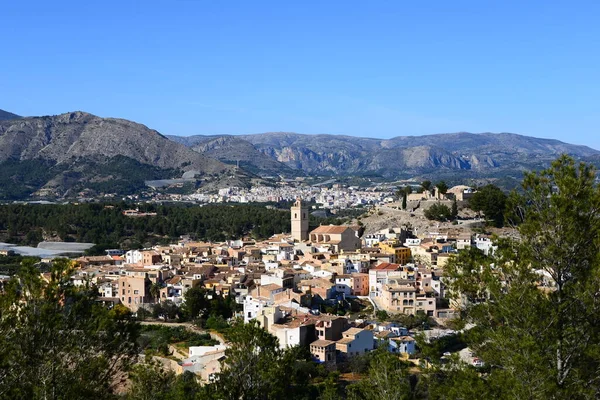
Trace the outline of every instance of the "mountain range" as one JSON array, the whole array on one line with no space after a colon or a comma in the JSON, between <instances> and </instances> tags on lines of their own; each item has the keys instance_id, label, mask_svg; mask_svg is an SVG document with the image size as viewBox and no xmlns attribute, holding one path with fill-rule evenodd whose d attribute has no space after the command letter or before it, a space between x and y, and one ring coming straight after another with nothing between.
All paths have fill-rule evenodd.
<instances>
[{"instance_id":1,"label":"mountain range","mask_svg":"<svg viewBox=\"0 0 600 400\"><path fill-rule=\"evenodd\" d=\"M484 133L476 134L464 132L418 136L401 136L390 139L380 139L333 135L309 135L281 132L263 133L264 134L228 136L168 136L170 138L210 157L214 157L226 162L250 163L255 170L264 170L264 163L268 160L269 166L276 169L281 164L296 172L311 175L347 175L380 176L390 179L401 177L436 175L451 175L459 172L466 176L494 176L500 174L517 174L546 165L559 155L565 153L580 158L596 157L600 152L585 146L567 144L557 140L543 139L508 133Z\"/></svg>"},{"instance_id":2,"label":"mountain range","mask_svg":"<svg viewBox=\"0 0 600 400\"><path fill-rule=\"evenodd\" d=\"M144 180L179 178L185 173L188 177L212 178L220 182L226 182L238 174L234 167L199 153L169 139L143 125L122 119L102 118L83 112L72 112L54 116L30 117L0 121L0 198L19 198L37 192L62 196L86 189L93 189L99 192L111 192L114 186L124 193L130 188L134 191L144 186ZM237 179L233 179L231 184L243 184Z\"/></svg>"},{"instance_id":3,"label":"mountain range","mask_svg":"<svg viewBox=\"0 0 600 400\"><path fill-rule=\"evenodd\" d=\"M0 121L5 120L11 120L21 118L20 116L3 110L0 110Z\"/></svg>"},{"instance_id":4,"label":"mountain range","mask_svg":"<svg viewBox=\"0 0 600 400\"><path fill-rule=\"evenodd\" d=\"M536 138L509 133L452 133L421 136L399 136L388 140L337 135L309 135L285 132L275 132L249 135L165 136L143 125L123 119L103 118L79 111L52 116L24 117L0 110L0 199L28 198L32 195L72 196L79 192L89 190L94 194L135 192L144 187L144 181L185 177L198 179L196 186L209 190L231 185L248 186L253 178L272 176L290 177L301 176L360 176L388 180L408 178L455 181L475 178L520 179L523 171L543 168L563 152L580 159L600 163L600 152L585 146L573 145L556 140Z\"/></svg>"}]
</instances>

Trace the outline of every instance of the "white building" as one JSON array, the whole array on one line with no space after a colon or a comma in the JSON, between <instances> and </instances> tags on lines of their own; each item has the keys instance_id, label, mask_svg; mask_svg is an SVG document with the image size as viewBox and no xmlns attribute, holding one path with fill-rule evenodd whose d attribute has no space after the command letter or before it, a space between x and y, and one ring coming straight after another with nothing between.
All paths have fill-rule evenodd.
<instances>
[{"instance_id":1,"label":"white building","mask_svg":"<svg viewBox=\"0 0 600 400\"><path fill-rule=\"evenodd\" d=\"M416 343L415 339L409 336L403 336L395 338L391 338L390 341L396 344L396 348L398 353L403 353L411 355L416 352Z\"/></svg>"},{"instance_id":2,"label":"white building","mask_svg":"<svg viewBox=\"0 0 600 400\"><path fill-rule=\"evenodd\" d=\"M490 237L477 234L475 240L475 246L482 251L486 255L490 255L494 253L498 246L494 246L492 241Z\"/></svg>"},{"instance_id":3,"label":"white building","mask_svg":"<svg viewBox=\"0 0 600 400\"><path fill-rule=\"evenodd\" d=\"M374 339L372 331L358 328L351 328L342 333L343 337L336 342L336 349L348 357L364 354L374 349Z\"/></svg>"},{"instance_id":4,"label":"white building","mask_svg":"<svg viewBox=\"0 0 600 400\"><path fill-rule=\"evenodd\" d=\"M130 250L125 253L125 257L127 265L128 264L135 264L142 263L143 257L142 253L138 250Z\"/></svg>"}]
</instances>

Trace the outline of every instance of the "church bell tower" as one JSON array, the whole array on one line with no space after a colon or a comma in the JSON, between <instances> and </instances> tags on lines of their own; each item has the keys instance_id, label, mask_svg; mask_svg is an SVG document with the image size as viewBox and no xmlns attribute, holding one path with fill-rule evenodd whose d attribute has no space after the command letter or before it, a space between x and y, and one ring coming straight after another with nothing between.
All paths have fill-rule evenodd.
<instances>
[{"instance_id":1,"label":"church bell tower","mask_svg":"<svg viewBox=\"0 0 600 400\"><path fill-rule=\"evenodd\" d=\"M308 209L303 205L301 200L297 199L295 203L291 208L291 232L293 237L295 241L303 241L308 240L308 226L309 222L308 213Z\"/></svg>"}]
</instances>

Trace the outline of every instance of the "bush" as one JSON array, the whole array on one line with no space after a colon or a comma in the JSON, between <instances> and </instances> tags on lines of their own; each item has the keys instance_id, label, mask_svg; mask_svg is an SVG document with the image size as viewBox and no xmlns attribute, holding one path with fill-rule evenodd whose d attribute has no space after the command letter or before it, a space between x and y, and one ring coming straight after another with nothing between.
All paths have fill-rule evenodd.
<instances>
[{"instance_id":1,"label":"bush","mask_svg":"<svg viewBox=\"0 0 600 400\"><path fill-rule=\"evenodd\" d=\"M384 310L380 310L376 312L376 318L380 320L381 321L385 321L389 319L389 314Z\"/></svg>"},{"instance_id":2,"label":"bush","mask_svg":"<svg viewBox=\"0 0 600 400\"><path fill-rule=\"evenodd\" d=\"M451 219L452 213L449 207L443 204L437 203L430 207L424 211L424 216L430 220L445 221Z\"/></svg>"}]
</instances>

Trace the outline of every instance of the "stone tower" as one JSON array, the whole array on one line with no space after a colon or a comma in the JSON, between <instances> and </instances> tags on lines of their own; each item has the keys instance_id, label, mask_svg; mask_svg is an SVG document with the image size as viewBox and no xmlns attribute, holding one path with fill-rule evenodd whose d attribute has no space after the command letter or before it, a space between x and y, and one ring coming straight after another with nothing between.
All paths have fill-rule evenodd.
<instances>
[{"instance_id":1,"label":"stone tower","mask_svg":"<svg viewBox=\"0 0 600 400\"><path fill-rule=\"evenodd\" d=\"M302 201L298 198L295 203L291 208L291 230L292 236L295 241L301 241L308 240L308 228L309 224L308 209L302 205Z\"/></svg>"}]
</instances>

